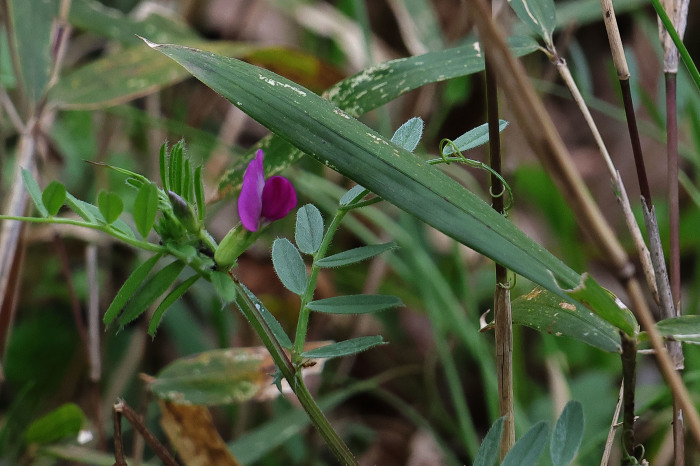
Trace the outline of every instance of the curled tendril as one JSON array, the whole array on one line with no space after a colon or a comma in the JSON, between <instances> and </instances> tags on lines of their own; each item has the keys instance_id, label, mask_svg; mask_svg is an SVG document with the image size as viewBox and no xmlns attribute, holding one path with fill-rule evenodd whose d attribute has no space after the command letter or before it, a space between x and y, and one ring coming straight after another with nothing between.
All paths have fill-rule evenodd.
<instances>
[{"instance_id":1,"label":"curled tendril","mask_svg":"<svg viewBox=\"0 0 700 466\"><path fill-rule=\"evenodd\" d=\"M507 190L508 197L504 207L506 217L508 212L512 208L514 201L514 197L511 189L509 185L501 175L485 163L471 159L466 158L453 142L446 138L439 143L440 158L426 161L432 165L443 163L448 164L454 162L462 163L469 166L486 170L498 178L502 183L504 188L499 194L494 194L490 186L489 193L493 198L503 196ZM448 146L451 150L450 154L459 154L455 156L448 156L443 149Z\"/></svg>"}]
</instances>

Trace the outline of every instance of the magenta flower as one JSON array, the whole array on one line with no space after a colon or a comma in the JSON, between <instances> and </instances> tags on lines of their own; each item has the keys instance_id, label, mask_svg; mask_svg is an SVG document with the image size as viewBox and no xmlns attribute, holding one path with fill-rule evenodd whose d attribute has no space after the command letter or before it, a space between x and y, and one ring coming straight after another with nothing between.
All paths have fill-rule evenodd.
<instances>
[{"instance_id":1,"label":"magenta flower","mask_svg":"<svg viewBox=\"0 0 700 466\"><path fill-rule=\"evenodd\" d=\"M265 181L263 169L263 151L259 148L255 157L249 164L244 175L241 192L238 201L238 210L241 221L244 227L251 232L256 232L264 222L271 222L283 218L296 206L297 200L295 191L290 181L281 176L273 176Z\"/></svg>"}]
</instances>

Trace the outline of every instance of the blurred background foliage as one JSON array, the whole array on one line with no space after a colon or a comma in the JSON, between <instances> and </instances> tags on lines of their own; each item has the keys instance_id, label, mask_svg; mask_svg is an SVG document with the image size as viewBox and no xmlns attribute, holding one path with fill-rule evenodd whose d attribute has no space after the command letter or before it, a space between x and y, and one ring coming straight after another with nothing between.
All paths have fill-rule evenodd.
<instances>
[{"instance_id":1,"label":"blurred background foliage","mask_svg":"<svg viewBox=\"0 0 700 466\"><path fill-rule=\"evenodd\" d=\"M180 1L72 0L63 32L70 34L60 72L45 98L32 105L12 70L6 24L0 44L0 82L23 118L42 105L50 108L39 125L38 177L41 187L58 178L79 199L94 200L101 189L119 193L129 204L134 195L117 173L84 162L103 162L158 178L158 150L163 141L185 140L189 157L203 165L208 198L217 198L218 179L267 131L135 36L190 45L239 58L274 71L320 93L339 80L378 62L459 45L476 35L467 12L458 0L317 1L287 0L184 0ZM493 263L383 203L345 221L332 247L335 252L373 241L398 241L403 248L371 262L322 273L317 297L376 292L398 295L407 307L370 316L313 316L310 340L338 340L381 332L390 344L352 358L330 361L312 384L323 407L363 464L465 464L497 415L493 334L479 332L479 318L491 308L494 281ZM111 407L118 396L143 412L148 426L162 439L157 404L149 402L140 373L153 375L178 358L209 349L260 345L240 314L224 309L208 283L199 283L169 310L155 339L149 338L144 317L118 332L112 328L100 333L101 371L91 377L80 330L87 304L89 278L96 280L102 313L136 264L144 261L135 251L88 231L58 229L47 226L26 226L22 242L15 301L3 302L0 454L5 464L68 461L111 464ZM539 419L554 420L568 399L581 400L586 418L585 435L577 463L598 465L617 400L620 358L565 338L516 327L514 363L518 437ZM503 132L504 176L513 188L516 203L508 218L577 271L589 270L614 292L617 286L549 178L529 151L518 128L513 124ZM633 176L628 138L597 0L556 1L558 26L554 41L571 66L625 180ZM331 464L335 463L303 416L294 416L293 401L283 397L212 409L215 425L243 464ZM422 87L361 118L388 138L408 117L419 116L427 123L418 154L435 157L441 138L454 138L485 121L483 76L478 74ZM665 174L663 83L654 10L637 0L621 0L616 6L629 56L652 190L662 199ZM632 251L610 183L581 118L544 54L536 52L523 59L596 201ZM683 72L679 75L682 168L681 233L684 314L697 314L700 298L699 234L700 100ZM291 332L296 324L298 302L277 280L269 257L273 238L292 235L292 217L276 223L241 260L237 274ZM650 357L642 356L639 376L639 440L654 465L670 462L670 395ZM298 189L301 205L311 201L327 216L348 182L307 157L285 172ZM87 417L80 427L93 431L93 439L81 445L70 428L63 439L28 438L26 428L44 415L70 401L80 407ZM5 112L0 119L0 196L8 198L18 157L18 132ZM59 10L59 1L37 0L43 13L14 29L42 32L26 42L28 53L55 53L47 44ZM237 220L233 197L211 204L207 221L218 240ZM487 172L450 165L445 170L483 198L488 194ZM699 393L699 351L687 347L685 379L692 393ZM700 11L692 4L686 41L692 56L698 56ZM151 461L153 455L124 425L127 451ZM499 21L515 32L522 29L505 2L498 2ZM86 244L97 244L98 273L87 270ZM533 285L519 278L512 296L528 292ZM688 445L687 464L698 464L700 451ZM486 160L484 148L466 154L472 159ZM502 118L509 120L508 101L502 102ZM662 200L656 205L659 218L666 219ZM630 198L638 199L637 188L630 182ZM667 245L667 229L661 221L662 242Z\"/></svg>"}]
</instances>

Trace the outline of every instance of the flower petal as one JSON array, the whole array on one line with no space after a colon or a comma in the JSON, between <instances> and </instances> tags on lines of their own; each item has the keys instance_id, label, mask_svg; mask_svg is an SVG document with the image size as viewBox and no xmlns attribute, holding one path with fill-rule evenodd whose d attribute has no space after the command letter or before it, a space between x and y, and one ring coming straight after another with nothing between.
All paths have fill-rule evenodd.
<instances>
[{"instance_id":1,"label":"flower petal","mask_svg":"<svg viewBox=\"0 0 700 466\"><path fill-rule=\"evenodd\" d=\"M262 195L262 217L270 221L274 221L285 217L292 209L296 207L297 201L296 193L290 181L281 176L273 176L266 181Z\"/></svg>"},{"instance_id":2,"label":"flower petal","mask_svg":"<svg viewBox=\"0 0 700 466\"><path fill-rule=\"evenodd\" d=\"M262 197L265 184L263 168L263 150L258 150L255 157L249 164L244 175L242 184L241 193L238 200L238 212L242 223L245 228L250 231L257 231L263 204Z\"/></svg>"}]
</instances>

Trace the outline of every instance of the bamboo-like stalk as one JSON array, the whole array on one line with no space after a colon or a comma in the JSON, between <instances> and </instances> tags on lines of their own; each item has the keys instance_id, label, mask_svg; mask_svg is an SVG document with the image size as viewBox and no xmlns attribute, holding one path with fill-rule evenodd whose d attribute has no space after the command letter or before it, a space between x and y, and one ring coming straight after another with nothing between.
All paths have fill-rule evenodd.
<instances>
[{"instance_id":1,"label":"bamboo-like stalk","mask_svg":"<svg viewBox=\"0 0 700 466\"><path fill-rule=\"evenodd\" d=\"M575 170L566 149L542 103L538 98L524 68L509 51L502 32L491 21L487 6L483 0L466 0L472 17L479 31L483 48L488 54L499 77L499 83L529 144L558 184L584 231L588 233L594 243L609 260L613 271L624 286L630 299L632 309L649 337L662 373L685 412L685 419L696 441L700 444L700 416L691 401L686 388L672 364L638 282L634 277L634 268L618 240L602 217L600 211L591 199L579 175Z\"/></svg>"},{"instance_id":2,"label":"bamboo-like stalk","mask_svg":"<svg viewBox=\"0 0 700 466\"><path fill-rule=\"evenodd\" d=\"M634 419L636 379L636 358L637 354L636 343L636 338L629 336L623 332L620 333L622 348L621 361L622 359L623 385L623 429L622 436L625 456L623 460L623 464L638 464L637 460L634 456L635 450Z\"/></svg>"},{"instance_id":3,"label":"bamboo-like stalk","mask_svg":"<svg viewBox=\"0 0 700 466\"><path fill-rule=\"evenodd\" d=\"M497 375L498 385L499 415L505 417L500 449L500 456L502 460L515 443L514 397L513 382L513 346L512 317L507 268L497 262L495 266L496 286L494 293L495 335ZM503 215L505 214L504 202L505 188L499 176L502 171L499 124L498 95L496 75L486 54L485 59L485 75L487 114L489 133L489 162L492 169L490 184L493 209Z\"/></svg>"}]
</instances>

